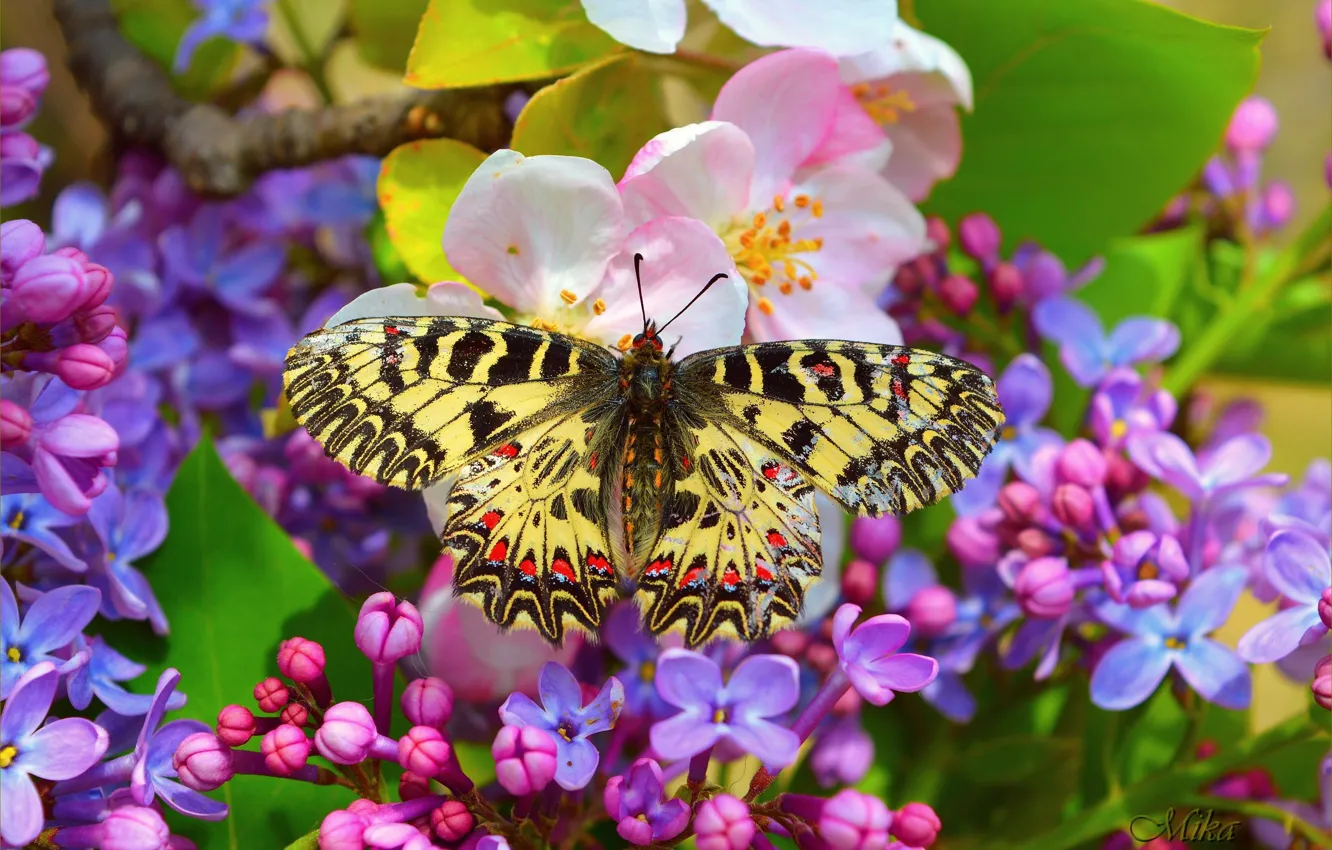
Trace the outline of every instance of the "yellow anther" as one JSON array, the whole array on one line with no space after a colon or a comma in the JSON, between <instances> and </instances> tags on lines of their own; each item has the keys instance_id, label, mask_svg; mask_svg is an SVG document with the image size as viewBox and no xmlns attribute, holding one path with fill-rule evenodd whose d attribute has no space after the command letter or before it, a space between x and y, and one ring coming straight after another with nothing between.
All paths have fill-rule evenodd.
<instances>
[{"instance_id":1,"label":"yellow anther","mask_svg":"<svg viewBox=\"0 0 1332 850\"><path fill-rule=\"evenodd\" d=\"M802 276L798 279L798 283L801 288L807 291L812 289L813 282L811 276L805 275L807 276Z\"/></svg>"},{"instance_id":2,"label":"yellow anther","mask_svg":"<svg viewBox=\"0 0 1332 850\"><path fill-rule=\"evenodd\" d=\"M772 315L775 310L771 301L765 297L760 297L757 302L757 306L760 311L766 315Z\"/></svg>"},{"instance_id":3,"label":"yellow anther","mask_svg":"<svg viewBox=\"0 0 1332 850\"><path fill-rule=\"evenodd\" d=\"M17 749L11 745L0 749L0 768L8 768L18 754Z\"/></svg>"},{"instance_id":4,"label":"yellow anther","mask_svg":"<svg viewBox=\"0 0 1332 850\"><path fill-rule=\"evenodd\" d=\"M629 334L625 334L617 343L617 348L623 352L628 350L632 344L632 336Z\"/></svg>"},{"instance_id":5,"label":"yellow anther","mask_svg":"<svg viewBox=\"0 0 1332 850\"><path fill-rule=\"evenodd\" d=\"M823 214L823 206L820 200L815 199L812 203L811 210L812 215L816 218L820 218Z\"/></svg>"},{"instance_id":6,"label":"yellow anther","mask_svg":"<svg viewBox=\"0 0 1332 850\"><path fill-rule=\"evenodd\" d=\"M784 211L785 207L785 199L783 195L775 195L772 204L774 210L780 213Z\"/></svg>"},{"instance_id":7,"label":"yellow anther","mask_svg":"<svg viewBox=\"0 0 1332 850\"><path fill-rule=\"evenodd\" d=\"M789 280L785 280L780 283L778 289L784 295L789 295L794 290Z\"/></svg>"},{"instance_id":8,"label":"yellow anther","mask_svg":"<svg viewBox=\"0 0 1332 850\"><path fill-rule=\"evenodd\" d=\"M1172 636L1167 638L1164 642L1166 647L1173 650L1181 650L1187 648L1187 644L1186 641L1178 637Z\"/></svg>"},{"instance_id":9,"label":"yellow anther","mask_svg":"<svg viewBox=\"0 0 1332 850\"><path fill-rule=\"evenodd\" d=\"M576 303L578 299L578 295L566 289L565 290L561 290L560 295L562 301L568 305L572 305Z\"/></svg>"},{"instance_id":10,"label":"yellow anther","mask_svg":"<svg viewBox=\"0 0 1332 850\"><path fill-rule=\"evenodd\" d=\"M1122 419L1117 419L1112 422L1110 432L1113 439L1119 440L1125 437L1129 429L1127 423Z\"/></svg>"},{"instance_id":11,"label":"yellow anther","mask_svg":"<svg viewBox=\"0 0 1332 850\"><path fill-rule=\"evenodd\" d=\"M753 218L753 228L757 230L764 228L767 222L765 213L759 212Z\"/></svg>"},{"instance_id":12,"label":"yellow anther","mask_svg":"<svg viewBox=\"0 0 1332 850\"><path fill-rule=\"evenodd\" d=\"M778 235L784 239L789 239L791 227L789 220L783 220L777 229Z\"/></svg>"},{"instance_id":13,"label":"yellow anther","mask_svg":"<svg viewBox=\"0 0 1332 850\"><path fill-rule=\"evenodd\" d=\"M595 315L601 315L607 310L607 306L603 299L598 298L593 303L592 308Z\"/></svg>"},{"instance_id":14,"label":"yellow anther","mask_svg":"<svg viewBox=\"0 0 1332 850\"><path fill-rule=\"evenodd\" d=\"M799 194L794 197L794 202L797 207L802 208L809 206L810 202L809 196L804 194Z\"/></svg>"},{"instance_id":15,"label":"yellow anther","mask_svg":"<svg viewBox=\"0 0 1332 850\"><path fill-rule=\"evenodd\" d=\"M22 659L21 651L18 647L12 646L7 650L6 655L7 659L11 662L16 663L20 662Z\"/></svg>"}]
</instances>

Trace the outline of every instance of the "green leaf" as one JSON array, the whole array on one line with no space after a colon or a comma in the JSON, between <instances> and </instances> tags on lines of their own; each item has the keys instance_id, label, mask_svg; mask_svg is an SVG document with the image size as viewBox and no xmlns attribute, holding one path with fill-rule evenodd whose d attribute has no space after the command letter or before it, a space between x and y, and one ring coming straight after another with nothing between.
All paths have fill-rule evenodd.
<instances>
[{"instance_id":1,"label":"green leaf","mask_svg":"<svg viewBox=\"0 0 1332 850\"><path fill-rule=\"evenodd\" d=\"M395 247L386 229L386 217L383 208L377 208L373 217L366 227L365 235L370 248L372 257L381 279L387 284L402 282L413 282L414 276Z\"/></svg>"},{"instance_id":2,"label":"green leaf","mask_svg":"<svg viewBox=\"0 0 1332 850\"><path fill-rule=\"evenodd\" d=\"M454 751L458 758L462 771L479 787L486 785L495 777L495 761L489 746L482 744L474 744L456 740L454 744Z\"/></svg>"},{"instance_id":3,"label":"green leaf","mask_svg":"<svg viewBox=\"0 0 1332 850\"><path fill-rule=\"evenodd\" d=\"M983 209L1000 221L1009 244L1031 237L1074 264L1101 250L1109 237L1133 233L1194 175L1217 144L1234 107L1251 88L1258 71L1260 32L1210 24L1143 0L1015 0L981 3L970 0L918 0L915 10L930 32L953 46L969 64L975 83L975 111L963 117L964 153L957 176L937 188L926 209L949 219Z\"/></svg>"},{"instance_id":4,"label":"green leaf","mask_svg":"<svg viewBox=\"0 0 1332 850\"><path fill-rule=\"evenodd\" d=\"M485 159L485 153L456 140L438 139L408 143L392 151L382 163L378 184L378 197L385 214L387 234L407 268L420 280L427 283L463 279L448 262L442 248L442 237L450 209L469 177Z\"/></svg>"},{"instance_id":5,"label":"green leaf","mask_svg":"<svg viewBox=\"0 0 1332 850\"><path fill-rule=\"evenodd\" d=\"M137 691L149 690L165 667L179 668L188 703L177 715L196 718L212 725L223 705L250 702L254 684L275 673L278 642L295 634L320 642L327 651L327 673L335 692L363 694L369 689L370 664L353 643L355 615L346 598L292 544L290 539L234 481L209 440L204 438L184 462L166 499L171 527L165 543L142 565L171 624L171 636L164 642L134 622L114 639L118 649L137 659L152 659L149 669L138 681ZM202 848L247 848L283 846L314 829L331 809L347 806L353 798L347 789L268 777L238 776L211 795L230 805L230 817L216 824L175 818L172 830L190 837Z\"/></svg>"},{"instance_id":6,"label":"green leaf","mask_svg":"<svg viewBox=\"0 0 1332 850\"><path fill-rule=\"evenodd\" d=\"M112 10L116 15L121 32L131 43L171 73L179 42L187 27L199 17L199 11L187 0L112 0ZM222 38L211 38L200 45L194 54L190 66L183 74L173 77L173 84L179 93L192 99L203 99L227 80L241 54L241 47L235 42Z\"/></svg>"},{"instance_id":7,"label":"green leaf","mask_svg":"<svg viewBox=\"0 0 1332 850\"><path fill-rule=\"evenodd\" d=\"M349 16L357 47L363 59L371 64L390 70L401 71L406 67L418 27L427 7L428 0L351 0Z\"/></svg>"},{"instance_id":8,"label":"green leaf","mask_svg":"<svg viewBox=\"0 0 1332 850\"><path fill-rule=\"evenodd\" d=\"M958 765L965 776L972 781L984 785L1006 785L1015 784L1041 773L1053 771L1058 765L1074 757L1079 749L1079 743L1072 739L1039 735L1011 735L980 742L967 749L958 760Z\"/></svg>"},{"instance_id":9,"label":"green leaf","mask_svg":"<svg viewBox=\"0 0 1332 850\"><path fill-rule=\"evenodd\" d=\"M275 54L287 65L317 67L334 38L343 27L347 10L347 0L277 0L272 7L268 42Z\"/></svg>"},{"instance_id":10,"label":"green leaf","mask_svg":"<svg viewBox=\"0 0 1332 850\"><path fill-rule=\"evenodd\" d=\"M584 69L537 92L527 104L515 123L511 147L525 155L558 154L585 157L599 162L617 178L622 175L636 152L655 135L671 127L664 114L658 76L648 70L637 54L625 54Z\"/></svg>"},{"instance_id":11,"label":"green leaf","mask_svg":"<svg viewBox=\"0 0 1332 850\"><path fill-rule=\"evenodd\" d=\"M1131 784L1168 766L1183 739L1189 719L1167 683L1157 690L1130 724L1117 746L1117 758L1121 783L1125 785Z\"/></svg>"},{"instance_id":12,"label":"green leaf","mask_svg":"<svg viewBox=\"0 0 1332 850\"><path fill-rule=\"evenodd\" d=\"M287 846L284 850L318 850L319 831L316 829L299 838Z\"/></svg>"},{"instance_id":13,"label":"green leaf","mask_svg":"<svg viewBox=\"0 0 1332 850\"><path fill-rule=\"evenodd\" d=\"M1108 332L1124 319L1136 314L1170 318L1178 299L1190 281L1201 252L1203 232L1198 225L1178 230L1116 239L1112 241L1105 255L1106 265L1101 274L1074 296L1094 309Z\"/></svg>"},{"instance_id":14,"label":"green leaf","mask_svg":"<svg viewBox=\"0 0 1332 850\"><path fill-rule=\"evenodd\" d=\"M619 49L618 43L587 20L579 3L566 0L507 0L502 5L486 0L430 0L407 63L406 84L425 89L454 88L560 76Z\"/></svg>"}]
</instances>

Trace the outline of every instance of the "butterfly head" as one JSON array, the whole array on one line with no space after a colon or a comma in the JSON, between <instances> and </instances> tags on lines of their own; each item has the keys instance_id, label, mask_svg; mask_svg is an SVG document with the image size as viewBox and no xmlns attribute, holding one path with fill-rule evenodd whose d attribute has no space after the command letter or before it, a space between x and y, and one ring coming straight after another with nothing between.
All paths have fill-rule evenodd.
<instances>
[{"instance_id":1,"label":"butterfly head","mask_svg":"<svg viewBox=\"0 0 1332 850\"><path fill-rule=\"evenodd\" d=\"M633 337L630 345L631 349L640 351L649 350L659 352L663 350L663 344L658 334L655 322L647 322L643 332Z\"/></svg>"}]
</instances>

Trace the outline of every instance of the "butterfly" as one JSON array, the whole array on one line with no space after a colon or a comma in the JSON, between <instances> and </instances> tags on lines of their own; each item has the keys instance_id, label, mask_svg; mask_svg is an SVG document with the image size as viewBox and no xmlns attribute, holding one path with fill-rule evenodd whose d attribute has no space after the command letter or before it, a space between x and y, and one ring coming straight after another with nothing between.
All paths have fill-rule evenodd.
<instances>
[{"instance_id":1,"label":"butterfly","mask_svg":"<svg viewBox=\"0 0 1332 850\"><path fill-rule=\"evenodd\" d=\"M383 484L412 490L450 479L442 544L454 559L454 588L500 626L533 628L557 645L571 628L596 634L606 607L631 586L649 632L680 631L691 647L722 637L754 641L797 619L807 587L821 575L820 530L813 496L818 488L852 513L870 516L906 513L944 498L975 475L1005 421L992 381L976 367L949 356L891 345L825 340L770 342L706 350L675 361L658 328L644 313L643 328L622 353L558 332L478 317L366 317L312 332L293 347L286 358L284 381L291 412L332 458Z\"/></svg>"}]
</instances>

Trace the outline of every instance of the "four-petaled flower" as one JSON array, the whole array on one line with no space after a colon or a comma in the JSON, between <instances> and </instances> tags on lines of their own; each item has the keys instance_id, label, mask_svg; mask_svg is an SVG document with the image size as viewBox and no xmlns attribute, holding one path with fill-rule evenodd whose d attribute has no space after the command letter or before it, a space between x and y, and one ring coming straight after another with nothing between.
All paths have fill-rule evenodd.
<instances>
[{"instance_id":1,"label":"four-petaled flower","mask_svg":"<svg viewBox=\"0 0 1332 850\"><path fill-rule=\"evenodd\" d=\"M670 840L680 833L689 822L690 806L682 800L674 797L663 800L665 781L662 770L656 761L645 758L636 760L625 775L611 777L606 784L603 801L607 812L617 823L617 831L622 838L634 845L643 846Z\"/></svg>"},{"instance_id":2,"label":"four-petaled flower","mask_svg":"<svg viewBox=\"0 0 1332 850\"><path fill-rule=\"evenodd\" d=\"M1271 458L1271 444L1264 436L1252 433L1238 435L1226 441L1202 459L1198 458L1182 439L1168 431L1142 435L1128 441L1127 448L1133 463L1151 476L1172 486L1191 501L1200 502L1248 488L1267 486L1280 486L1286 482L1287 476L1275 473L1259 474Z\"/></svg>"},{"instance_id":3,"label":"four-petaled flower","mask_svg":"<svg viewBox=\"0 0 1332 850\"><path fill-rule=\"evenodd\" d=\"M917 692L935 680L939 666L935 659L924 655L897 652L908 640L911 628L906 619L893 613L876 616L853 628L862 610L859 606L847 602L838 609L833 619L832 638L839 660L840 669L848 678L860 696L873 705L882 706L892 700L896 692Z\"/></svg>"},{"instance_id":4,"label":"four-petaled flower","mask_svg":"<svg viewBox=\"0 0 1332 850\"><path fill-rule=\"evenodd\" d=\"M1263 562L1264 573L1273 586L1294 604L1251 628L1241 639L1237 646L1238 655L1253 663L1266 663L1280 660L1302 645L1311 644L1329 631L1320 618L1318 607L1323 592L1329 585L1332 563L1327 547L1309 535L1297 530L1280 530L1268 540Z\"/></svg>"},{"instance_id":5,"label":"four-petaled flower","mask_svg":"<svg viewBox=\"0 0 1332 850\"><path fill-rule=\"evenodd\" d=\"M62 673L87 660L87 656L78 657L74 660L58 657L57 653L69 646L96 615L101 596L97 589L83 585L69 585L57 588L43 594L31 604L21 619L17 599L8 581L0 581L0 667L0 699L8 699L21 676L36 665L45 662L61 665Z\"/></svg>"},{"instance_id":6,"label":"four-petaled flower","mask_svg":"<svg viewBox=\"0 0 1332 850\"><path fill-rule=\"evenodd\" d=\"M1251 679L1248 667L1234 652L1206 636L1226 622L1243 589L1248 573L1242 567L1220 566L1209 569L1193 579L1172 611L1166 603L1140 610L1109 601L1095 608L1098 618L1129 636L1108 649L1094 670L1091 682L1091 699L1097 705L1108 710L1122 710L1136 706L1149 697L1173 667L1190 687L1205 699L1229 709L1247 708L1251 698Z\"/></svg>"},{"instance_id":7,"label":"four-petaled flower","mask_svg":"<svg viewBox=\"0 0 1332 850\"><path fill-rule=\"evenodd\" d=\"M522 693L511 694L498 711L504 725L521 726L533 725L550 733L556 741L558 761L555 782L566 790L577 790L586 786L595 772L599 759L598 749L586 738L592 734L608 730L615 726L624 703L624 689L617 677L610 677L594 699L584 706L580 685L572 673L560 664L551 661L542 668L537 688L543 704L539 705Z\"/></svg>"},{"instance_id":8,"label":"four-petaled flower","mask_svg":"<svg viewBox=\"0 0 1332 850\"><path fill-rule=\"evenodd\" d=\"M706 751L726 740L773 768L792 764L801 743L797 734L767 719L783 715L795 706L800 694L798 665L790 658L773 655L750 655L738 665L725 683L719 665L706 655L674 647L663 652L657 661L656 686L663 700L681 710L670 718L655 723L650 730L651 746L662 758L684 759Z\"/></svg>"},{"instance_id":9,"label":"four-petaled flower","mask_svg":"<svg viewBox=\"0 0 1332 850\"><path fill-rule=\"evenodd\" d=\"M1131 317L1124 320L1107 336L1099 318L1091 309L1081 302L1069 297L1057 297L1040 301L1032 311L1032 320L1041 336L1060 345L1060 358L1069 373L1080 386L1093 387L1113 369L1143 362L1158 362L1169 358L1179 346L1180 336L1178 329L1170 321L1146 317Z\"/></svg>"}]
</instances>

